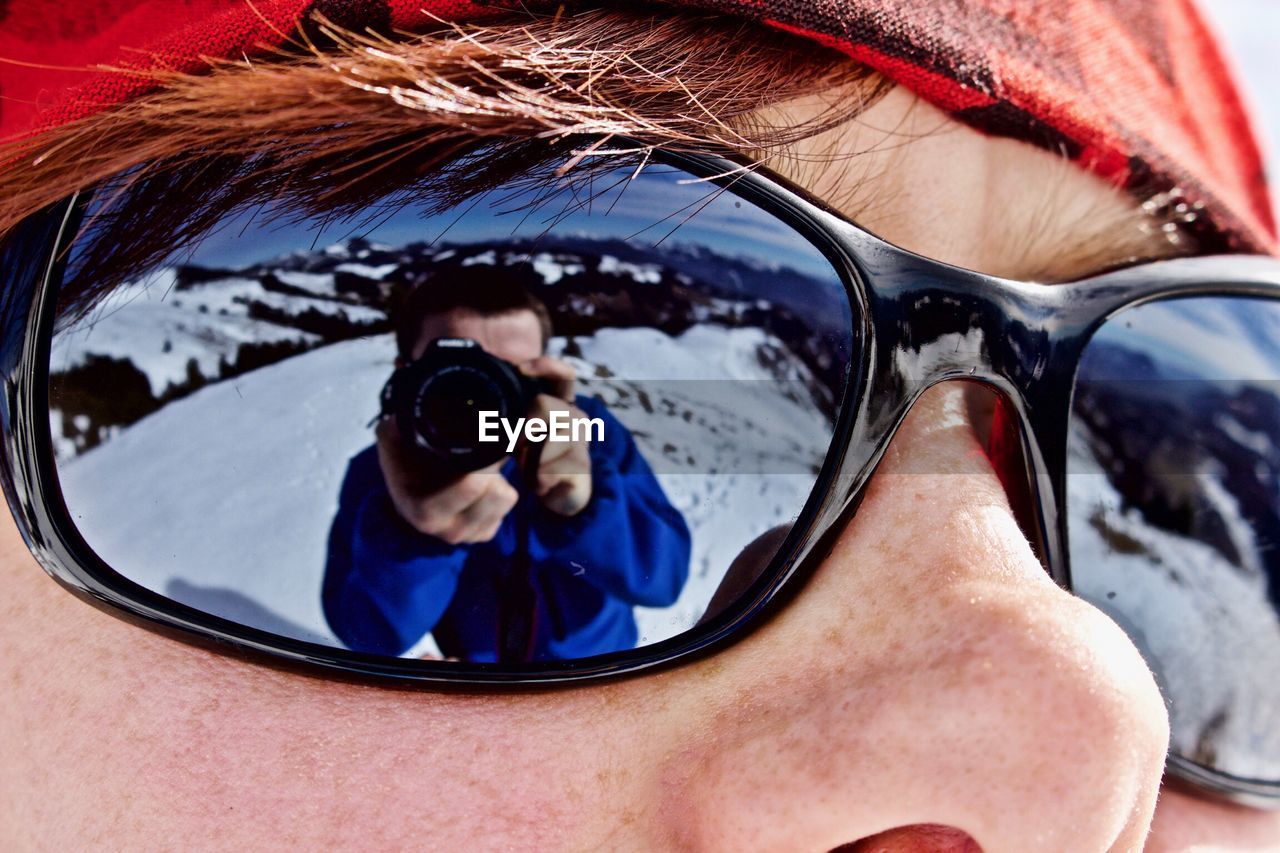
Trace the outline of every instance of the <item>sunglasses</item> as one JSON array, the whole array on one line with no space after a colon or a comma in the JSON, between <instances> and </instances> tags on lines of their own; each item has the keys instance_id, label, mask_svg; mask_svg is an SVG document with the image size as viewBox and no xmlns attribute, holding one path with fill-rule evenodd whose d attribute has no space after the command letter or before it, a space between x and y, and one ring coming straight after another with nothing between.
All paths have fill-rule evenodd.
<instances>
[{"instance_id":1,"label":"sunglasses","mask_svg":"<svg viewBox=\"0 0 1280 853\"><path fill-rule=\"evenodd\" d=\"M1265 804L1280 790L1280 432L1280 263L1260 257L1218 257L1156 262L1054 287L1004 280L934 262L886 244L766 171L715 157L652 152L639 164L618 153L576 175L557 159L491 185L437 199L386 192L351 215L240 206L198 219L118 213L129 193L101 187L30 218L4 244L4 488L18 526L41 565L66 587L114 613L185 639L322 671L402 682L519 687L592 681L671 665L722 649L774 613L822 561L915 399L929 386L953 378L992 388L1020 437L1027 534L1054 580L1109 614L1127 631L1153 668L1172 713L1171 772L1218 793ZM163 245L143 252L130 222L149 222Z\"/></svg>"}]
</instances>

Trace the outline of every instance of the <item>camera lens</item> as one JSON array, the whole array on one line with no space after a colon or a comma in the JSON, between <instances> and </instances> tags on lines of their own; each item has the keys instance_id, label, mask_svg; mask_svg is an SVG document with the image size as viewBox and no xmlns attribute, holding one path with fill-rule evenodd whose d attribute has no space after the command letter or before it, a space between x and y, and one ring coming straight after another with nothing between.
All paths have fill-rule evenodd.
<instances>
[{"instance_id":1,"label":"camera lens","mask_svg":"<svg viewBox=\"0 0 1280 853\"><path fill-rule=\"evenodd\" d=\"M427 378L422 385L415 405L415 419L419 433L438 451L458 455L472 453L477 450L479 431L479 411L496 411L505 417L509 404L506 395L486 372L465 365L443 369Z\"/></svg>"}]
</instances>

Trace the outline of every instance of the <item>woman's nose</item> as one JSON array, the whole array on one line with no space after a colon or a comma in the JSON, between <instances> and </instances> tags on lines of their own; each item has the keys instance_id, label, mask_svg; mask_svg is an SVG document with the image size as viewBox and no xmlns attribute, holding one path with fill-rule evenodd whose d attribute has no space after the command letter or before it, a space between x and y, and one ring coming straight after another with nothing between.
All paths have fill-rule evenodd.
<instances>
[{"instance_id":1,"label":"woman's nose","mask_svg":"<svg viewBox=\"0 0 1280 853\"><path fill-rule=\"evenodd\" d=\"M968 419L962 385L951 383L926 392L894 439L856 515L799 596L770 623L717 660L724 671L702 712L712 715L697 746L682 752L662 781L677 843L690 848L822 850L902 827L940 825L964 831L986 851L1094 851L1140 849L1153 810L1167 747L1168 722L1155 682L1135 647L1114 623L1052 582L1030 550ZM951 850L954 833L912 835L919 844L892 849Z\"/></svg>"}]
</instances>

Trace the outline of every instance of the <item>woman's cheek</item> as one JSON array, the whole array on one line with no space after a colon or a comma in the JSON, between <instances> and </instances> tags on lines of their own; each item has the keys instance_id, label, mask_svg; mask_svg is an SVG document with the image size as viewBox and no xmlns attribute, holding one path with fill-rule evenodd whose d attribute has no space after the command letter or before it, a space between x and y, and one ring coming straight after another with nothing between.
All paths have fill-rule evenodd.
<instances>
[{"instance_id":1,"label":"woman's cheek","mask_svg":"<svg viewBox=\"0 0 1280 853\"><path fill-rule=\"evenodd\" d=\"M1150 837L1146 846L1147 853L1179 853L1194 850L1280 851L1280 812L1260 810L1213 799L1187 790L1175 782L1165 786L1161 793Z\"/></svg>"},{"instance_id":2,"label":"woman's cheek","mask_svg":"<svg viewBox=\"0 0 1280 853\"><path fill-rule=\"evenodd\" d=\"M0 523L0 684L0 742L7 744L0 772L0 847L7 849L75 849L95 844L117 847L169 847L178 839L206 839L212 846L257 849L267 846L406 849L430 840L431 846L541 847L552 850L600 840L634 794L622 791L656 761L645 749L654 715L636 681L622 697L618 687L516 696L472 696L370 687L290 674L196 648L127 624L75 599L39 570L10 522Z\"/></svg>"}]
</instances>

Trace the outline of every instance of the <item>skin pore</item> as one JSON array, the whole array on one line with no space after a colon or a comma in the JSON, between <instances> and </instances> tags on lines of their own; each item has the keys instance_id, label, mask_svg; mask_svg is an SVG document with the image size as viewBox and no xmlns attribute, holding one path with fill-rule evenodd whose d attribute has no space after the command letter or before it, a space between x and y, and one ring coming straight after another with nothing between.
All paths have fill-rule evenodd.
<instances>
[{"instance_id":1,"label":"skin pore","mask_svg":"<svg viewBox=\"0 0 1280 853\"><path fill-rule=\"evenodd\" d=\"M1261 849L1280 835L1280 816L1159 790L1168 732L1163 702L1139 653L1113 622L1051 582L1029 548L973 428L962 386L928 391L895 438L858 513L806 587L775 619L716 656L660 673L588 688L516 695L475 695L381 688L291 674L188 646L132 626L78 602L42 574L9 521L0 522L0 742L9 744L0 781L0 838L12 849L150 848L192 843L220 849L277 847L592 850L740 849L825 850L878 836L885 850L957 850L968 835L986 851L1181 849L1209 843ZM1060 280L1158 251L1163 237L1144 232L1137 204L1031 146L980 136L895 89L847 127L796 145L771 165L886 239L933 258L995 274ZM795 101L776 109L798 123L816 105Z\"/></svg>"}]
</instances>

